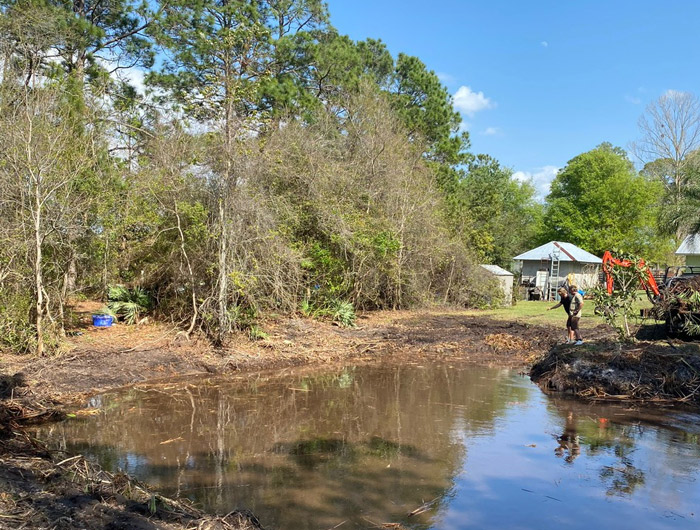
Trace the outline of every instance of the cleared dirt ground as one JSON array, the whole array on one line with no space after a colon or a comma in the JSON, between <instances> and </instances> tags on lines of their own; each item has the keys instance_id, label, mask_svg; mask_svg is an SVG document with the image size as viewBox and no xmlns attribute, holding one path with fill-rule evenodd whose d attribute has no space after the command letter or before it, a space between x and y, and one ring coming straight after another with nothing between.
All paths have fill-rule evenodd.
<instances>
[{"instance_id":1,"label":"cleared dirt ground","mask_svg":"<svg viewBox=\"0 0 700 530\"><path fill-rule=\"evenodd\" d=\"M55 356L38 358L6 355L2 358L2 370L7 375L22 373L27 386L14 389L15 398L25 396L65 403L111 388L191 374L260 370L296 365L319 365L372 360L389 356L458 361L509 366L525 366L561 339L562 330L470 315L457 311L373 312L360 318L355 328L342 328L330 323L301 318L289 318L266 321L262 326L269 338L262 340L251 340L244 334L236 335L227 347L217 350L201 339L188 340L176 329L160 324L149 324L137 327L118 324L108 328L84 327L76 331L81 335L71 336L65 352Z\"/></svg>"},{"instance_id":2,"label":"cleared dirt ground","mask_svg":"<svg viewBox=\"0 0 700 530\"><path fill-rule=\"evenodd\" d=\"M373 361L381 359L465 362L524 367L554 344L562 331L470 315L457 311L381 312L360 316L356 328L340 328L330 323L301 318L281 318L261 324L269 338L255 341L241 333L225 348L217 350L201 339L187 339L177 329L160 323L128 327L120 323L101 330L90 325L90 306L84 308L80 326L72 330L62 353L48 357L3 355L0 381L2 438L0 442L0 528L105 529L233 529L260 528L253 514L236 513L218 517L202 513L178 501L163 498L127 477L110 475L71 455L50 454L21 430L23 424L60 418L62 412L74 410L90 395L112 388L198 374L250 372L300 365L322 368L331 365Z\"/></svg>"}]
</instances>

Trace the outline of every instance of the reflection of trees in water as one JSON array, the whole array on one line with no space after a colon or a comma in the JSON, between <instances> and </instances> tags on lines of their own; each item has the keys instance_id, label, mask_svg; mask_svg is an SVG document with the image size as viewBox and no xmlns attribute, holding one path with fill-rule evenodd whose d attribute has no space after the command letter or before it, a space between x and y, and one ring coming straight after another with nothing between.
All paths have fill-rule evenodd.
<instances>
[{"instance_id":1,"label":"reflection of trees in water","mask_svg":"<svg viewBox=\"0 0 700 530\"><path fill-rule=\"evenodd\" d=\"M125 453L147 457L149 467L140 476L165 491L180 492L215 510L226 511L240 506L257 510L264 505L270 510L271 526L302 528L300 521L307 521L310 529L338 523L337 516L352 518L362 514L386 514L401 518L428 499L448 496L464 458L464 446L453 437L456 430L491 432L494 420L513 402L525 402L530 389L502 384L507 372L429 367L352 368L321 376L273 376L239 377L232 381L211 380L199 385L183 384L105 397L104 406L110 410L94 420L61 426L78 445L82 453L96 452L103 466L128 470L135 460L121 456Z\"/></svg>"},{"instance_id":2,"label":"reflection of trees in water","mask_svg":"<svg viewBox=\"0 0 700 530\"><path fill-rule=\"evenodd\" d=\"M366 441L353 444L341 439L317 438L302 440L289 444L278 444L271 450L280 454L289 455L294 462L301 467L308 469L315 469L332 458L338 464L354 464L364 456L379 458L385 460L394 459L402 455L418 461L430 461L429 457L414 447L400 444L374 436Z\"/></svg>"},{"instance_id":3,"label":"reflection of trees in water","mask_svg":"<svg viewBox=\"0 0 700 530\"><path fill-rule=\"evenodd\" d=\"M648 411L631 409L627 406L610 404L601 405L568 399L550 399L547 407L564 421L563 435L556 436L560 446L555 449L555 454L568 458L567 462L572 463L576 457L572 451L574 444L569 440L577 440L586 455L593 457L610 456L615 461L600 466L597 473L609 496L628 496L647 483L650 475L656 487L666 487L662 482L670 477L697 472L700 467L700 445L696 443L693 434L668 424L669 416L652 409ZM655 449L651 452L638 453L637 448L638 441L644 437L648 444ZM650 472L655 466L663 468L663 474ZM684 456L679 454L679 444L687 448Z\"/></svg>"},{"instance_id":4,"label":"reflection of trees in water","mask_svg":"<svg viewBox=\"0 0 700 530\"><path fill-rule=\"evenodd\" d=\"M603 466L600 471L600 477L602 481L606 486L606 494L609 496L622 496L631 495L637 487L645 484L645 476L644 472L637 468L627 459L621 457L620 464L611 466Z\"/></svg>"}]
</instances>

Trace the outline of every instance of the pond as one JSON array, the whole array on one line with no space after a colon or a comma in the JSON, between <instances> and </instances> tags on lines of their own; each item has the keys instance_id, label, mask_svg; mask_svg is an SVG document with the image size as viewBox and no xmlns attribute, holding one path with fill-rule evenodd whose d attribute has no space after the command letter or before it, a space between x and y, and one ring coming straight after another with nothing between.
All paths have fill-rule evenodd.
<instances>
[{"instance_id":1,"label":"pond","mask_svg":"<svg viewBox=\"0 0 700 530\"><path fill-rule=\"evenodd\" d=\"M236 508L252 509L265 528L282 530L380 528L392 522L411 529L522 528L697 528L700 521L700 416L688 412L617 405L603 405L546 396L524 376L510 370L468 366L418 365L352 366L325 373L297 371L222 379L201 379L105 394L90 401L97 413L42 428L38 435L72 454L83 454L111 471L121 469L154 486L166 496L188 497L209 512L227 513Z\"/></svg>"}]
</instances>

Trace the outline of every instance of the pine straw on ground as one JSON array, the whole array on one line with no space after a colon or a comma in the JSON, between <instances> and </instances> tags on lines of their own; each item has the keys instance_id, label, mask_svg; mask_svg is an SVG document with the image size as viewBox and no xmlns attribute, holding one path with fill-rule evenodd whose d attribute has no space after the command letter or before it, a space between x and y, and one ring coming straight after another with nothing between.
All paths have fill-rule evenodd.
<instances>
[{"instance_id":1,"label":"pine straw on ground","mask_svg":"<svg viewBox=\"0 0 700 530\"><path fill-rule=\"evenodd\" d=\"M602 341L592 344L586 344L582 346L562 345L552 348L542 359L534 364L530 373L532 379L545 391L556 391L572 393L580 397L592 399L649 401L700 405L700 345L683 343L641 342L625 345L612 342Z\"/></svg>"}]
</instances>

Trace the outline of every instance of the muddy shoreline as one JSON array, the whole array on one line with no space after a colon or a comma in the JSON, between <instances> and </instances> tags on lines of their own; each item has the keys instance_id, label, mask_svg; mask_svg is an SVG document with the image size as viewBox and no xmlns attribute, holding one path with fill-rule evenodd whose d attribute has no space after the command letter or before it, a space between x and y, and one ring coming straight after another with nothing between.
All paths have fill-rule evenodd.
<instances>
[{"instance_id":1,"label":"muddy shoreline","mask_svg":"<svg viewBox=\"0 0 700 530\"><path fill-rule=\"evenodd\" d=\"M271 320L265 323L267 339L255 341L244 335L234 337L226 349L216 350L200 339L188 340L175 330L159 323L136 328L118 325L106 330L86 326L75 332L65 353L45 358L4 356L0 388L3 401L2 423L5 427L0 444L0 528L181 529L261 529L254 515L243 511L218 516L204 513L178 500L166 499L124 475L110 475L74 455L48 453L39 441L33 440L21 429L25 423L60 419L60 415L78 411L88 397L118 387L158 382L187 376L247 373L304 365L316 370L349 363L375 362L381 360L493 364L512 367L525 367L560 339L560 330L472 316L457 311L379 312L361 316L356 328L345 329L328 323L298 318Z\"/></svg>"},{"instance_id":2,"label":"muddy shoreline","mask_svg":"<svg viewBox=\"0 0 700 530\"><path fill-rule=\"evenodd\" d=\"M0 528L160 528L167 529L262 528L253 515L244 511L218 516L203 513L186 503L162 497L125 476L107 474L74 455L51 454L22 430L23 423L59 419L61 414L78 411L89 396L120 387L157 382L187 376L250 373L302 365L317 370L346 364L385 361L470 363L520 368L545 391L568 392L584 398L676 402L700 405L700 357L697 345L678 345L658 341L622 346L614 342L611 330L603 325L587 330L587 343L582 347L563 345L562 329L494 319L455 310L375 312L360 317L356 328L347 329L309 319L282 318L265 322L266 340L252 340L245 335L235 336L226 349L214 350L203 340L188 340L175 329L159 324L138 327L115 326L105 331L85 326L71 338L68 350L58 356L41 358L4 356L0 387L2 399L0 457Z\"/></svg>"},{"instance_id":3,"label":"muddy shoreline","mask_svg":"<svg viewBox=\"0 0 700 530\"><path fill-rule=\"evenodd\" d=\"M18 399L44 400L58 404L71 404L98 393L124 386L198 374L220 374L248 372L296 366L319 366L405 357L437 361L444 360L515 367L523 367L561 340L561 329L470 315L457 311L397 311L371 313L360 317L356 328L342 328L329 323L300 318L270 320L264 324L268 339L252 340L243 334L234 337L226 348L216 350L201 339L186 340L176 329L161 325L151 325L138 328L119 325L109 329L85 328L81 335L71 338L68 350L58 356L37 358L6 355L2 360L3 372L8 376L21 373L23 386L15 386L13 396Z\"/></svg>"}]
</instances>

